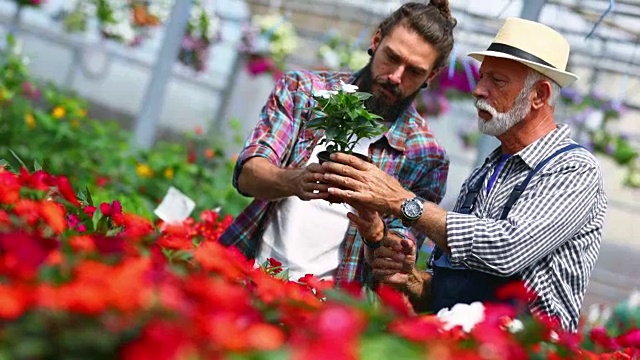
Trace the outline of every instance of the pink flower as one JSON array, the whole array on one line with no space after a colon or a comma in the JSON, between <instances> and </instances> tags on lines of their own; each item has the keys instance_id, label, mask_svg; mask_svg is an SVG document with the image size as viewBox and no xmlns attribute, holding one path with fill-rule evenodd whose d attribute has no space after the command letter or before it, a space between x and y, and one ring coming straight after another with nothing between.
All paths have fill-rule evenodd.
<instances>
[{"instance_id":1,"label":"pink flower","mask_svg":"<svg viewBox=\"0 0 640 360\"><path fill-rule=\"evenodd\" d=\"M247 65L247 68L250 74L254 76L258 75L262 73L270 71L274 65L272 61L268 58L264 57L259 57L249 61Z\"/></svg>"}]
</instances>

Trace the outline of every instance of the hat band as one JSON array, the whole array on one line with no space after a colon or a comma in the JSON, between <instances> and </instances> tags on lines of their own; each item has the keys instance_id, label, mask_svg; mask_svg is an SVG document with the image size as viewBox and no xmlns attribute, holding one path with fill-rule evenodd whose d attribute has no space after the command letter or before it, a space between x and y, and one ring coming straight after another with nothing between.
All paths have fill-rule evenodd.
<instances>
[{"instance_id":1,"label":"hat band","mask_svg":"<svg viewBox=\"0 0 640 360\"><path fill-rule=\"evenodd\" d=\"M542 59L530 53L515 47L506 44L500 43L493 43L488 47L487 51L501 52L507 54L526 60L540 64L548 67L557 68L556 67Z\"/></svg>"}]
</instances>

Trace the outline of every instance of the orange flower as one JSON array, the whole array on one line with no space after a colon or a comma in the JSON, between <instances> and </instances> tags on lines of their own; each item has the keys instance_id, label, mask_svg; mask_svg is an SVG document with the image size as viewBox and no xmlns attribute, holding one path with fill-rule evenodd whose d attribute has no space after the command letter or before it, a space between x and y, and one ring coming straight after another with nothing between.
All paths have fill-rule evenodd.
<instances>
[{"instance_id":1,"label":"orange flower","mask_svg":"<svg viewBox=\"0 0 640 360\"><path fill-rule=\"evenodd\" d=\"M205 151L205 157L208 159L212 159L215 155L215 153L213 149L209 148L208 147Z\"/></svg>"},{"instance_id":2,"label":"orange flower","mask_svg":"<svg viewBox=\"0 0 640 360\"><path fill-rule=\"evenodd\" d=\"M217 243L211 242L206 242L197 248L194 253L194 259L206 270L219 273L231 280L238 280L245 274L252 270L252 266L236 248L226 248Z\"/></svg>"},{"instance_id":3,"label":"orange flower","mask_svg":"<svg viewBox=\"0 0 640 360\"><path fill-rule=\"evenodd\" d=\"M92 238L86 235L80 235L78 236L74 236L69 239L69 244L75 252L93 252L96 248Z\"/></svg>"},{"instance_id":4,"label":"orange flower","mask_svg":"<svg viewBox=\"0 0 640 360\"><path fill-rule=\"evenodd\" d=\"M124 312L129 312L144 308L151 304L153 300L153 292L151 287L144 285L148 282L145 278L150 268L151 263L149 258L138 258L140 259L126 260L115 268L111 274L107 284L105 286L107 290L103 290L103 294L107 295L111 305Z\"/></svg>"},{"instance_id":5,"label":"orange flower","mask_svg":"<svg viewBox=\"0 0 640 360\"><path fill-rule=\"evenodd\" d=\"M59 203L46 201L40 203L40 214L44 220L54 232L54 233L59 234L66 230L67 223L65 219L65 213L64 209Z\"/></svg>"},{"instance_id":6,"label":"orange flower","mask_svg":"<svg viewBox=\"0 0 640 360\"><path fill-rule=\"evenodd\" d=\"M82 314L91 315L97 315L102 313L107 309L108 305L107 298L104 292L104 284L101 282L97 283L75 282L61 288L60 291L61 299L65 309ZM104 278L105 282L108 278Z\"/></svg>"},{"instance_id":7,"label":"orange flower","mask_svg":"<svg viewBox=\"0 0 640 360\"><path fill-rule=\"evenodd\" d=\"M15 319L22 315L29 307L31 302L30 291L18 287L0 284L0 318L7 319Z\"/></svg>"},{"instance_id":8,"label":"orange flower","mask_svg":"<svg viewBox=\"0 0 640 360\"><path fill-rule=\"evenodd\" d=\"M64 259L61 252L59 250L55 250L51 252L50 252L45 262L50 265L59 265L63 263Z\"/></svg>"},{"instance_id":9,"label":"orange flower","mask_svg":"<svg viewBox=\"0 0 640 360\"><path fill-rule=\"evenodd\" d=\"M280 348L284 343L286 339L285 335L281 329L271 324L259 323L250 326L244 337L252 349L262 351L271 351Z\"/></svg>"}]
</instances>

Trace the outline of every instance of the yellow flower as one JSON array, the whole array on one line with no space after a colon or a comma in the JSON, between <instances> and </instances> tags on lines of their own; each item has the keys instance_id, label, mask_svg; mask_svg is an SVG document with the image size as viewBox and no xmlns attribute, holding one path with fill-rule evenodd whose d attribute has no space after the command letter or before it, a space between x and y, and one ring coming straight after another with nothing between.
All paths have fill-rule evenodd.
<instances>
[{"instance_id":1,"label":"yellow flower","mask_svg":"<svg viewBox=\"0 0 640 360\"><path fill-rule=\"evenodd\" d=\"M136 167L136 172L140 177L145 178L149 178L153 176L153 171L149 165L143 163L139 163Z\"/></svg>"},{"instance_id":2,"label":"yellow flower","mask_svg":"<svg viewBox=\"0 0 640 360\"><path fill-rule=\"evenodd\" d=\"M85 109L79 109L78 111L78 115L81 117L86 117L87 113Z\"/></svg>"},{"instance_id":3,"label":"yellow flower","mask_svg":"<svg viewBox=\"0 0 640 360\"><path fill-rule=\"evenodd\" d=\"M80 120L78 119L73 119L72 121L71 119L71 123L70 121L72 127L77 129L78 127L79 129L80 124Z\"/></svg>"},{"instance_id":4,"label":"yellow flower","mask_svg":"<svg viewBox=\"0 0 640 360\"><path fill-rule=\"evenodd\" d=\"M56 106L53 110L52 112L52 116L56 119L60 119L64 117L66 115L66 111L64 107L60 106Z\"/></svg>"},{"instance_id":5,"label":"yellow flower","mask_svg":"<svg viewBox=\"0 0 640 360\"><path fill-rule=\"evenodd\" d=\"M34 115L31 113L27 113L25 116L25 122L28 128L31 129L35 128L36 124L36 121Z\"/></svg>"},{"instance_id":6,"label":"yellow flower","mask_svg":"<svg viewBox=\"0 0 640 360\"><path fill-rule=\"evenodd\" d=\"M167 179L172 179L174 176L174 172L173 168L169 167L164 170L164 177Z\"/></svg>"}]
</instances>

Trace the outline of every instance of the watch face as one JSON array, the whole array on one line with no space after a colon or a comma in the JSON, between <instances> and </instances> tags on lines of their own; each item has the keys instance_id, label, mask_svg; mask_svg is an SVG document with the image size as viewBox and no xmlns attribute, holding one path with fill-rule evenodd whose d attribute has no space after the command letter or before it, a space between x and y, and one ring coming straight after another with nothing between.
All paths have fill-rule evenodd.
<instances>
[{"instance_id":1,"label":"watch face","mask_svg":"<svg viewBox=\"0 0 640 360\"><path fill-rule=\"evenodd\" d=\"M415 218L421 215L421 208L420 204L416 201L409 201L406 205L405 209L405 213L407 217L411 218Z\"/></svg>"}]
</instances>

